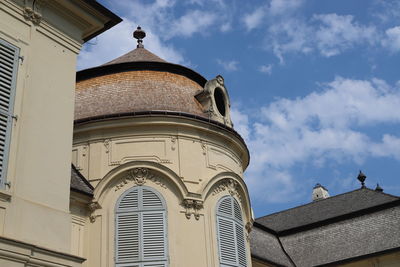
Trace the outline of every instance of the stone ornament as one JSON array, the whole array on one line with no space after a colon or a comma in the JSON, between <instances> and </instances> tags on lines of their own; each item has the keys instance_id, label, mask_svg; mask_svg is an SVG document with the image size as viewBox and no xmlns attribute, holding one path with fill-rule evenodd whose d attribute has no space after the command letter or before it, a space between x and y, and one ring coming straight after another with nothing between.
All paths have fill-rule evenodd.
<instances>
[{"instance_id":1,"label":"stone ornament","mask_svg":"<svg viewBox=\"0 0 400 267\"><path fill-rule=\"evenodd\" d=\"M247 222L245 226L246 232L246 237L247 241L250 241L250 234L252 230L253 226L253 222Z\"/></svg>"},{"instance_id":2,"label":"stone ornament","mask_svg":"<svg viewBox=\"0 0 400 267\"><path fill-rule=\"evenodd\" d=\"M25 0L25 6L23 10L23 15L26 20L31 21L34 25L38 25L41 23L42 17L42 16L39 11L40 7L41 1Z\"/></svg>"},{"instance_id":3,"label":"stone ornament","mask_svg":"<svg viewBox=\"0 0 400 267\"><path fill-rule=\"evenodd\" d=\"M199 210L203 208L203 201L191 199L184 199L182 203L182 205L185 209L185 215L187 219L190 219L192 214L196 218L194 219L199 220L200 217Z\"/></svg>"},{"instance_id":4,"label":"stone ornament","mask_svg":"<svg viewBox=\"0 0 400 267\"><path fill-rule=\"evenodd\" d=\"M215 195L219 193L224 191L228 191L231 196L236 196L242 204L242 198L240 193L239 192L239 186L238 182L231 178L225 178L227 179L223 179L215 188L212 193L212 195Z\"/></svg>"},{"instance_id":5,"label":"stone ornament","mask_svg":"<svg viewBox=\"0 0 400 267\"><path fill-rule=\"evenodd\" d=\"M96 215L94 214L97 209L101 209L101 205L96 201L95 201L88 203L88 207L90 212L89 218L91 223L94 223L97 217L101 216L100 215Z\"/></svg>"},{"instance_id":6,"label":"stone ornament","mask_svg":"<svg viewBox=\"0 0 400 267\"><path fill-rule=\"evenodd\" d=\"M224 79L220 74L213 79L207 81L203 89L196 94L195 97L201 104L203 107L203 112L208 113L209 118L215 120L228 126L232 128L232 124L229 113L230 104L229 97L227 90L224 84ZM222 106L223 112L220 111L220 106ZM219 97L216 97L216 92Z\"/></svg>"},{"instance_id":7,"label":"stone ornament","mask_svg":"<svg viewBox=\"0 0 400 267\"><path fill-rule=\"evenodd\" d=\"M120 183L118 183L115 187L115 191L117 191L126 185L128 182L133 181L137 186L141 186L145 184L147 180L149 180L153 182L163 188L167 188L167 187L162 181L162 180L155 176L148 168L147 168L140 167L129 170L127 173L122 179Z\"/></svg>"}]
</instances>

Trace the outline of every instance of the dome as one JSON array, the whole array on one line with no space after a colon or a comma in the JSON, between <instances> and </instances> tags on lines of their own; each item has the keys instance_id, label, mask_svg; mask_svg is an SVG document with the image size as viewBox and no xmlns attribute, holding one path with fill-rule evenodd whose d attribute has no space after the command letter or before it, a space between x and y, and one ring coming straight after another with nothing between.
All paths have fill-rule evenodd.
<instances>
[{"instance_id":1,"label":"dome","mask_svg":"<svg viewBox=\"0 0 400 267\"><path fill-rule=\"evenodd\" d=\"M167 62L143 48L140 47L124 55L101 66L81 71L77 75L75 113L75 120L85 119L89 118L122 113L150 111L166 111L187 113L199 116L207 117L200 103L196 100L195 95L204 88L203 87L206 82L205 78L193 71L185 67Z\"/></svg>"}]
</instances>

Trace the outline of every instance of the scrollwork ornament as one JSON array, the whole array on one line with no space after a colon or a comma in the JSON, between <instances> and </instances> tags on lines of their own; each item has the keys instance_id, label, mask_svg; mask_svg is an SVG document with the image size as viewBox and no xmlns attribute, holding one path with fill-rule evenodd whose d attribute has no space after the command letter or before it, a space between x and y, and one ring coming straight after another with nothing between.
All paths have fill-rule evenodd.
<instances>
[{"instance_id":1,"label":"scrollwork ornament","mask_svg":"<svg viewBox=\"0 0 400 267\"><path fill-rule=\"evenodd\" d=\"M129 180L133 180L138 186L141 186L145 184L147 179L149 175L149 170L146 168L135 168L132 170L128 171L128 175L127 179Z\"/></svg>"},{"instance_id":2,"label":"scrollwork ornament","mask_svg":"<svg viewBox=\"0 0 400 267\"><path fill-rule=\"evenodd\" d=\"M176 143L177 139L176 137L171 137L171 150L174 151L175 151L176 147Z\"/></svg>"},{"instance_id":3,"label":"scrollwork ornament","mask_svg":"<svg viewBox=\"0 0 400 267\"><path fill-rule=\"evenodd\" d=\"M100 215L96 215L95 212L96 210L101 209L101 205L96 201L95 201L88 203L88 207L90 212L89 218L91 223L94 223L97 217L100 217Z\"/></svg>"},{"instance_id":4,"label":"scrollwork ornament","mask_svg":"<svg viewBox=\"0 0 400 267\"><path fill-rule=\"evenodd\" d=\"M185 215L187 219L190 219L192 214L193 216L194 214L194 218L199 221L200 215L199 211L203 208L203 202L199 200L189 199L184 199L182 203L182 205L185 209Z\"/></svg>"},{"instance_id":5,"label":"scrollwork ornament","mask_svg":"<svg viewBox=\"0 0 400 267\"><path fill-rule=\"evenodd\" d=\"M103 145L104 145L106 149L106 153L109 153L111 144L111 140L110 139L106 139L105 141L104 139Z\"/></svg>"},{"instance_id":6,"label":"scrollwork ornament","mask_svg":"<svg viewBox=\"0 0 400 267\"><path fill-rule=\"evenodd\" d=\"M212 195L215 195L221 192L226 191L232 196L236 196L239 200L241 202L242 202L242 198L240 193L239 190L239 186L238 182L233 179L229 178L225 179L223 179L215 188L213 191Z\"/></svg>"},{"instance_id":7,"label":"scrollwork ornament","mask_svg":"<svg viewBox=\"0 0 400 267\"><path fill-rule=\"evenodd\" d=\"M117 191L126 185L129 181L133 181L136 185L141 186L145 184L148 180L163 188L167 188L166 184L159 178L154 175L149 169L140 167L128 171L127 173L120 181L115 187L115 191Z\"/></svg>"},{"instance_id":8,"label":"scrollwork ornament","mask_svg":"<svg viewBox=\"0 0 400 267\"><path fill-rule=\"evenodd\" d=\"M247 222L245 226L246 232L246 236L248 242L250 239L250 234L252 230L253 225L253 221L249 222Z\"/></svg>"}]
</instances>

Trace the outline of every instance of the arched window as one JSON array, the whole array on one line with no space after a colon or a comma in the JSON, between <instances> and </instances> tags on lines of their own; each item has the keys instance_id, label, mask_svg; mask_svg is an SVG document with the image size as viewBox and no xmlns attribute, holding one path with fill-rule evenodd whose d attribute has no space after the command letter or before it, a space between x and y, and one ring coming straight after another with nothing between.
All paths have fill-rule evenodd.
<instances>
[{"instance_id":1,"label":"arched window","mask_svg":"<svg viewBox=\"0 0 400 267\"><path fill-rule=\"evenodd\" d=\"M242 213L239 203L232 196L225 196L218 201L217 208L217 233L219 252L220 267L246 267L247 265L246 247L245 240Z\"/></svg>"},{"instance_id":2,"label":"arched window","mask_svg":"<svg viewBox=\"0 0 400 267\"><path fill-rule=\"evenodd\" d=\"M167 267L167 239L166 216L166 209L163 197L155 190L146 186L134 187L128 190L121 196L117 202L116 211L116 230L115 234L116 246L116 258L115 256L116 267Z\"/></svg>"}]
</instances>

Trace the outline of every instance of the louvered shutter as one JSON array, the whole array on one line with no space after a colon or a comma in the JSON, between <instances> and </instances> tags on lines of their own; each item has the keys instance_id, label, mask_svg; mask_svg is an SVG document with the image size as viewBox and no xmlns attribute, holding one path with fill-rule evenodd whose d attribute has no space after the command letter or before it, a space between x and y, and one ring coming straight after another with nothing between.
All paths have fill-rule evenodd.
<instances>
[{"instance_id":1,"label":"louvered shutter","mask_svg":"<svg viewBox=\"0 0 400 267\"><path fill-rule=\"evenodd\" d=\"M116 267L167 267L167 250L166 246L167 242L166 231L166 212L161 195L151 188L144 186L132 188L122 195L117 205L116 218Z\"/></svg>"},{"instance_id":2,"label":"louvered shutter","mask_svg":"<svg viewBox=\"0 0 400 267\"><path fill-rule=\"evenodd\" d=\"M220 265L222 267L247 267L246 245L245 243L244 228L242 218L242 214L240 206L234 198L230 196L225 196L219 202L217 208L217 231Z\"/></svg>"},{"instance_id":3,"label":"louvered shutter","mask_svg":"<svg viewBox=\"0 0 400 267\"><path fill-rule=\"evenodd\" d=\"M14 99L16 80L18 65L19 49L0 39L0 187L3 187L5 180L7 169L8 155L11 131Z\"/></svg>"}]
</instances>

